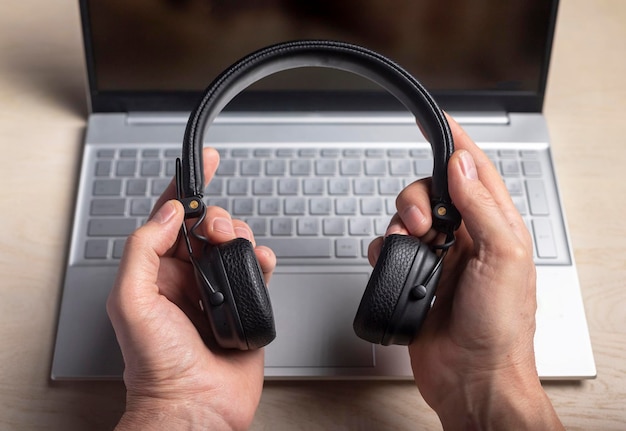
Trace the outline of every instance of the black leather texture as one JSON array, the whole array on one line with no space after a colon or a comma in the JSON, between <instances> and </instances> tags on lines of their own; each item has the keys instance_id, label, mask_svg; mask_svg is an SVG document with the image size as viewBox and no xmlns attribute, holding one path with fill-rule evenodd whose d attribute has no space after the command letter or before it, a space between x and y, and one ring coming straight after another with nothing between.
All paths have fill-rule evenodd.
<instances>
[{"instance_id":1,"label":"black leather texture","mask_svg":"<svg viewBox=\"0 0 626 431\"><path fill-rule=\"evenodd\" d=\"M262 347L268 344L275 338L276 334L272 309L264 279L251 243L247 240L240 238L225 243L217 246L220 253L227 278L231 288L237 310L243 329L247 344L249 349L254 349Z\"/></svg>"},{"instance_id":2,"label":"black leather texture","mask_svg":"<svg viewBox=\"0 0 626 431\"><path fill-rule=\"evenodd\" d=\"M393 315L403 288L417 254L424 245L417 238L406 235L391 235L386 237L379 257L364 293L353 323L354 331L359 337L371 342L381 344Z\"/></svg>"}]
</instances>

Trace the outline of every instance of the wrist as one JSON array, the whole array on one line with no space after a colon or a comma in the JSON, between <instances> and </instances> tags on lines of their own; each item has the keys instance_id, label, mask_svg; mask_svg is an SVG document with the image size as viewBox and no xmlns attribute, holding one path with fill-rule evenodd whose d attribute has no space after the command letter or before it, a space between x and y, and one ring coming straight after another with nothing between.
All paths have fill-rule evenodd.
<instances>
[{"instance_id":1,"label":"wrist","mask_svg":"<svg viewBox=\"0 0 626 431\"><path fill-rule=\"evenodd\" d=\"M515 369L508 369L499 372L476 375L459 386L459 390L449 396L436 410L445 430L477 430L504 429L527 430L543 429L558 430L564 429L550 401L542 387L536 372L531 372Z\"/></svg>"},{"instance_id":2,"label":"wrist","mask_svg":"<svg viewBox=\"0 0 626 431\"><path fill-rule=\"evenodd\" d=\"M127 407L117 426L115 431L136 430L148 430L152 431L167 430L194 430L201 429L224 430L236 429L229 424L227 420L207 406L198 406L186 401L143 400L127 400Z\"/></svg>"}]
</instances>

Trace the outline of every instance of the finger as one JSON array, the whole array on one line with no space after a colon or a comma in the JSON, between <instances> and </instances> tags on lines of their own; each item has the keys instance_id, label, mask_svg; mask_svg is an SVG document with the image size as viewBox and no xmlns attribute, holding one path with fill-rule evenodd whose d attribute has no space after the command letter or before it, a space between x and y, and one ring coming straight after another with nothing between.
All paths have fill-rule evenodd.
<instances>
[{"instance_id":1,"label":"finger","mask_svg":"<svg viewBox=\"0 0 626 431\"><path fill-rule=\"evenodd\" d=\"M201 226L201 230L204 236L212 243L219 244L236 238L234 221L228 211L220 207L214 206L209 206L206 210L206 216L204 221Z\"/></svg>"},{"instance_id":2,"label":"finger","mask_svg":"<svg viewBox=\"0 0 626 431\"><path fill-rule=\"evenodd\" d=\"M478 170L471 153L466 150L457 150L450 159L448 169L449 191L452 199L462 216L466 227L475 244L479 247L489 246L508 247L519 240L499 204L479 176Z\"/></svg>"},{"instance_id":3,"label":"finger","mask_svg":"<svg viewBox=\"0 0 626 431\"><path fill-rule=\"evenodd\" d=\"M234 233L237 238L243 238L247 239L252 242L253 246L257 245L256 244L253 233L251 229L248 224L241 220L233 219L232 222L234 230Z\"/></svg>"},{"instance_id":4,"label":"finger","mask_svg":"<svg viewBox=\"0 0 626 431\"><path fill-rule=\"evenodd\" d=\"M219 164L219 153L213 148L207 147L203 149L203 154L204 184L208 184L214 176ZM158 199L152 211L152 214L167 201L171 199L175 199L177 194L176 191L176 178L173 178L165 190Z\"/></svg>"},{"instance_id":5,"label":"finger","mask_svg":"<svg viewBox=\"0 0 626 431\"><path fill-rule=\"evenodd\" d=\"M408 233L417 237L422 237L428 233L432 225L432 220L430 198L429 192L431 183L431 179L424 179L411 184L401 191L396 200L397 216L393 218L387 233L400 233L405 229Z\"/></svg>"},{"instance_id":6,"label":"finger","mask_svg":"<svg viewBox=\"0 0 626 431\"><path fill-rule=\"evenodd\" d=\"M179 201L171 200L162 205L148 221L145 225L141 227L128 237L120 264L116 280L107 303L107 308L112 316L127 317L134 315L130 311L148 304L160 295L157 280L161 258L173 247L177 240L180 226L184 216L184 211Z\"/></svg>"},{"instance_id":7,"label":"finger","mask_svg":"<svg viewBox=\"0 0 626 431\"><path fill-rule=\"evenodd\" d=\"M446 114L451 128L455 144L455 149L460 149L468 151L471 155L474 161L478 175L482 183L489 191L511 225L515 227L516 231L524 235L527 230L519 213L512 200L504 182L493 162L487 156L474 142L460 125L451 117Z\"/></svg>"},{"instance_id":8,"label":"finger","mask_svg":"<svg viewBox=\"0 0 626 431\"><path fill-rule=\"evenodd\" d=\"M269 284L271 277L276 266L276 257L273 251L269 247L263 246L257 246L254 250L266 284Z\"/></svg>"},{"instance_id":9,"label":"finger","mask_svg":"<svg viewBox=\"0 0 626 431\"><path fill-rule=\"evenodd\" d=\"M368 260L371 266L374 267L380 255L384 241L383 237L377 237L369 244L368 249Z\"/></svg>"}]
</instances>

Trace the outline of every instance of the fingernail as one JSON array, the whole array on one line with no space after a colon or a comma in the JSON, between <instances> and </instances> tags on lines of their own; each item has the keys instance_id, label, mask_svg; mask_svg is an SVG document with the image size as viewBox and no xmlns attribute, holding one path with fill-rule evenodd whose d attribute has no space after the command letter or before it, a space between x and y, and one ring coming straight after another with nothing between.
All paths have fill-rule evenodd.
<instances>
[{"instance_id":1,"label":"fingernail","mask_svg":"<svg viewBox=\"0 0 626 431\"><path fill-rule=\"evenodd\" d=\"M249 240L251 240L250 231L247 229L243 227L236 227L235 230L235 236L239 238L243 238Z\"/></svg>"},{"instance_id":2,"label":"fingernail","mask_svg":"<svg viewBox=\"0 0 626 431\"><path fill-rule=\"evenodd\" d=\"M230 219L221 217L219 217L214 219L212 225L213 231L230 235L234 235L233 225Z\"/></svg>"},{"instance_id":3,"label":"fingernail","mask_svg":"<svg viewBox=\"0 0 626 431\"><path fill-rule=\"evenodd\" d=\"M476 166L474 162L473 158L469 152L464 150L460 152L460 164L461 170L464 176L468 179L472 180L476 180L478 177Z\"/></svg>"},{"instance_id":4,"label":"fingernail","mask_svg":"<svg viewBox=\"0 0 626 431\"><path fill-rule=\"evenodd\" d=\"M404 210L401 217L402 221L407 228L409 232L413 233L421 231L423 226L426 221L426 218L416 205L411 205Z\"/></svg>"},{"instance_id":5,"label":"fingernail","mask_svg":"<svg viewBox=\"0 0 626 431\"><path fill-rule=\"evenodd\" d=\"M157 212L153 215L152 220L160 224L166 224L176 213L176 206L172 202L168 201L159 208Z\"/></svg>"}]
</instances>

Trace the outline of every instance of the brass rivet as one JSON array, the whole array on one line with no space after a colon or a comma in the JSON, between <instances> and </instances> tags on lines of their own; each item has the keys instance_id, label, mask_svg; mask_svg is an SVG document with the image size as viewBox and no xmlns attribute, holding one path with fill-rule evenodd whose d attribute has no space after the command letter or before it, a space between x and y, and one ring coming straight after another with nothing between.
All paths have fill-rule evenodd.
<instances>
[{"instance_id":1,"label":"brass rivet","mask_svg":"<svg viewBox=\"0 0 626 431\"><path fill-rule=\"evenodd\" d=\"M197 200L192 200L189 204L189 208L190 208L194 210L198 208L199 206L199 204Z\"/></svg>"},{"instance_id":2,"label":"brass rivet","mask_svg":"<svg viewBox=\"0 0 626 431\"><path fill-rule=\"evenodd\" d=\"M445 207L439 207L437 210L438 215L441 216L445 216L447 213L447 211Z\"/></svg>"}]
</instances>

